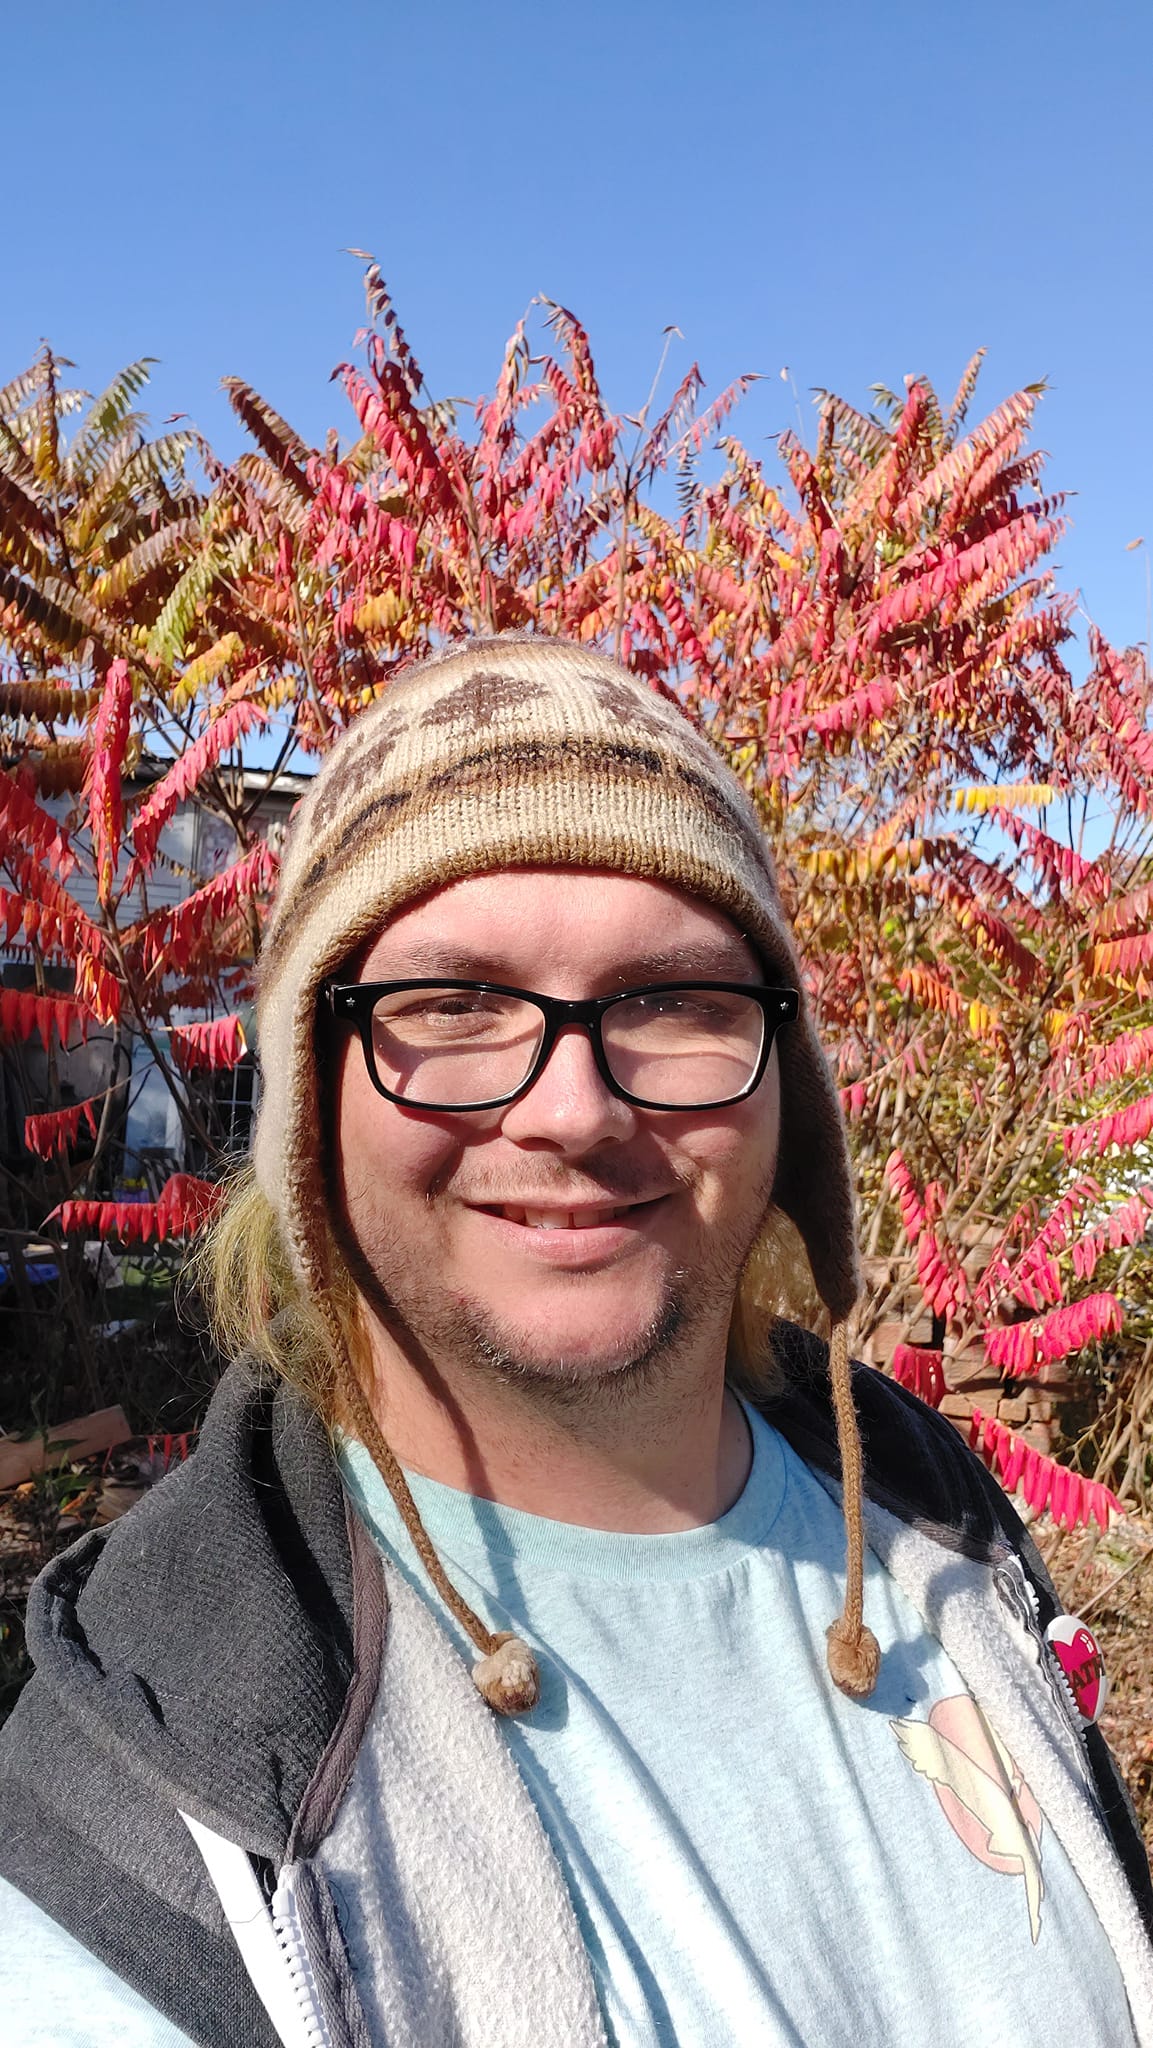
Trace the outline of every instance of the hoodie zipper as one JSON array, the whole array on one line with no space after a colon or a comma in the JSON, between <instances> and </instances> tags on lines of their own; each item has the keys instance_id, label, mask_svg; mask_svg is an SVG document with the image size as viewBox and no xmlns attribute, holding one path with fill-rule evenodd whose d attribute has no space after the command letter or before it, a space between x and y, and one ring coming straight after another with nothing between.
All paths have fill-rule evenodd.
<instances>
[{"instance_id":1,"label":"hoodie zipper","mask_svg":"<svg viewBox=\"0 0 1153 2048\"><path fill-rule=\"evenodd\" d=\"M197 1846L249 1976L283 2048L332 2048L301 1923L296 1894L297 1865L285 1865L269 1900L267 1885L263 1885L252 1857L241 1847L181 1810L181 1815Z\"/></svg>"},{"instance_id":2,"label":"hoodie zipper","mask_svg":"<svg viewBox=\"0 0 1153 2048\"><path fill-rule=\"evenodd\" d=\"M1068 1727L1074 1737L1080 1769L1097 1806L1101 1806L1100 1792L1090 1763L1086 1725L1071 1685L1041 1626L1039 1598L1021 1559L1009 1549L998 1567L1025 1596L1025 1613L1018 1608L1018 1615L1038 1650L1043 1672L1049 1683L1052 1696L1063 1704ZM1014 1604L1002 1583L996 1586L1003 1602L1012 1613Z\"/></svg>"},{"instance_id":3,"label":"hoodie zipper","mask_svg":"<svg viewBox=\"0 0 1153 2048\"><path fill-rule=\"evenodd\" d=\"M270 1904L271 1921L283 1960L287 1968L301 2021L302 2037L308 2048L331 2048L329 2033L322 2014L314 1969L308 1953L297 1900L297 1864L288 1864L282 1870Z\"/></svg>"}]
</instances>

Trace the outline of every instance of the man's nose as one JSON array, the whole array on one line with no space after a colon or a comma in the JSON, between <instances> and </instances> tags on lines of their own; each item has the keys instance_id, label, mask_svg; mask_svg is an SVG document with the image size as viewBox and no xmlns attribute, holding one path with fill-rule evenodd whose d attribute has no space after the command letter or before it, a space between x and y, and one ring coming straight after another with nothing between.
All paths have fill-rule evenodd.
<instances>
[{"instance_id":1,"label":"man's nose","mask_svg":"<svg viewBox=\"0 0 1153 2048\"><path fill-rule=\"evenodd\" d=\"M638 1127L638 1112L610 1089L598 1069L589 1031L577 1023L562 1028L545 1066L528 1092L506 1110L501 1125L503 1134L516 1143L548 1145L563 1152L580 1153L606 1142L618 1142L633 1135Z\"/></svg>"}]
</instances>

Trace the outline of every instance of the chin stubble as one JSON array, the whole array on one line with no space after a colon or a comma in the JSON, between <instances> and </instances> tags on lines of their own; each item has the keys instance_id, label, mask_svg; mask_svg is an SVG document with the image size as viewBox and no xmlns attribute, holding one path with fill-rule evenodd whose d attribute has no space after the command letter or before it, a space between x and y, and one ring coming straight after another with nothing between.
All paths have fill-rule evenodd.
<instances>
[{"instance_id":1,"label":"chin stubble","mask_svg":"<svg viewBox=\"0 0 1153 2048\"><path fill-rule=\"evenodd\" d=\"M718 1232L709 1274L678 1269L668 1277L660 1303L646 1327L628 1344L596 1356L542 1355L539 1340L485 1315L475 1304L447 1299L430 1286L427 1270L418 1270L397 1245L395 1261L385 1245L371 1258L344 1219L340 1235L345 1259L366 1305L417 1368L439 1372L445 1366L479 1374L533 1400L568 1412L610 1401L623 1407L661 1384L711 1323L723 1330L733 1305L739 1274L756 1233Z\"/></svg>"},{"instance_id":2,"label":"chin stubble","mask_svg":"<svg viewBox=\"0 0 1153 2048\"><path fill-rule=\"evenodd\" d=\"M461 1311L461 1335L477 1365L503 1383L530 1390L536 1398L569 1410L593 1398L600 1404L608 1395L623 1405L631 1396L649 1388L667 1371L678 1352L688 1323L683 1274L676 1274L659 1309L631 1348L596 1359L568 1359L562 1354L552 1356L546 1366L506 1337L501 1337L479 1317Z\"/></svg>"}]
</instances>

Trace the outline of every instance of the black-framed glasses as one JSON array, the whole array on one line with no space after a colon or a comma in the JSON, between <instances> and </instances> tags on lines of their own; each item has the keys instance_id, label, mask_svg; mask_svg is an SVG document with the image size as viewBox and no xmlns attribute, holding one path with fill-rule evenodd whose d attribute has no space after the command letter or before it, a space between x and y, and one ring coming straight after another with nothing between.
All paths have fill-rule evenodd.
<instances>
[{"instance_id":1,"label":"black-framed glasses","mask_svg":"<svg viewBox=\"0 0 1153 2048\"><path fill-rule=\"evenodd\" d=\"M777 1029L798 1016L800 995L793 989L732 982L692 981L652 985L587 1000L556 999L527 990L480 981L431 979L324 985L333 1018L359 1033L372 1085L388 1100L413 1109L472 1111L508 1106L529 1090L542 1072L561 1031L574 1024L588 1031L598 1072L612 1093L638 1108L687 1111L729 1106L749 1096L761 1081Z\"/></svg>"}]
</instances>

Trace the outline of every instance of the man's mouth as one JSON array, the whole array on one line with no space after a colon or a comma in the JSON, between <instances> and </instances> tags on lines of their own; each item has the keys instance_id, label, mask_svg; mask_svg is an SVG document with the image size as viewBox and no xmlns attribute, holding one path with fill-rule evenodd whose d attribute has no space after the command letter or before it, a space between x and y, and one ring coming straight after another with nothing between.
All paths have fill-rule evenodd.
<instances>
[{"instance_id":1,"label":"man's mouth","mask_svg":"<svg viewBox=\"0 0 1153 2048\"><path fill-rule=\"evenodd\" d=\"M522 1208L514 1205L503 1205L494 1211L508 1221L539 1230L574 1230L596 1228L627 1217L630 1212L630 1207L557 1209Z\"/></svg>"},{"instance_id":2,"label":"man's mouth","mask_svg":"<svg viewBox=\"0 0 1153 2048\"><path fill-rule=\"evenodd\" d=\"M557 1231L592 1230L634 1218L639 1221L641 1213L651 1208L661 1196L646 1201L614 1205L585 1205L570 1207L522 1205L512 1203L478 1205L484 1212L520 1226L542 1231Z\"/></svg>"}]
</instances>

